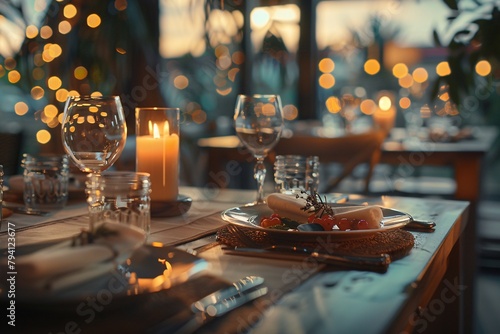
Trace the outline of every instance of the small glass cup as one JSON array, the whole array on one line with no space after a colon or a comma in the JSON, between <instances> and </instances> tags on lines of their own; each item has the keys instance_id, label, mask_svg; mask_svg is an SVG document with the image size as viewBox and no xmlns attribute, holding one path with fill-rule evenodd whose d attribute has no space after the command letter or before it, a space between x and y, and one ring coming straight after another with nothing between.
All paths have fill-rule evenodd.
<instances>
[{"instance_id":1,"label":"small glass cup","mask_svg":"<svg viewBox=\"0 0 500 334\"><path fill-rule=\"evenodd\" d=\"M277 155L274 165L274 172L275 188L276 192L291 194L298 194L302 191L306 191L310 193L317 192L319 184L319 158L316 156L284 155Z\"/></svg>"},{"instance_id":2,"label":"small glass cup","mask_svg":"<svg viewBox=\"0 0 500 334\"><path fill-rule=\"evenodd\" d=\"M149 173L141 173L122 171L110 171L97 175L92 174L88 177L86 187L88 204L90 217L90 229L94 230L97 225L104 222L111 222L124 224L142 229L148 236L150 232L151 213L150 204L151 181Z\"/></svg>"},{"instance_id":3,"label":"small glass cup","mask_svg":"<svg viewBox=\"0 0 500 334\"><path fill-rule=\"evenodd\" d=\"M28 154L23 154L22 162L24 181L24 188L23 197L26 207L33 209L56 210L61 209L66 205L68 198L69 168L69 160L68 155L44 155L36 156Z\"/></svg>"}]
</instances>

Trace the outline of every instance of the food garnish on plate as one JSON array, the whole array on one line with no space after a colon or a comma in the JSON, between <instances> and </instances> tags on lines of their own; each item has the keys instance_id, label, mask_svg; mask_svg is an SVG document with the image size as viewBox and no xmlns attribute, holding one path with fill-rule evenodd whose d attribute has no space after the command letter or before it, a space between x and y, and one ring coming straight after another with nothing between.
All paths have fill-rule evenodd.
<instances>
[{"instance_id":1,"label":"food garnish on plate","mask_svg":"<svg viewBox=\"0 0 500 334\"><path fill-rule=\"evenodd\" d=\"M356 230L377 229L381 228L381 221L383 217L383 213L380 207L375 205L336 207L331 206L316 193L309 194L305 192L299 195L290 195L278 193L269 194L266 200L268 206L274 213L270 216L261 218L260 225L265 228L286 229L296 229L302 231L316 231L323 230L328 231L337 230L341 231Z\"/></svg>"}]
</instances>

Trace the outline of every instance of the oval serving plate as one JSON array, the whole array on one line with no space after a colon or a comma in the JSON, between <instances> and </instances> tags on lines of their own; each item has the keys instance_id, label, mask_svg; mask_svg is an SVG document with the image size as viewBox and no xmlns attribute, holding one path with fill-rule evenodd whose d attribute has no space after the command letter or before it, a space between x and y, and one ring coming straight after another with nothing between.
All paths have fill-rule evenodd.
<instances>
[{"instance_id":1,"label":"oval serving plate","mask_svg":"<svg viewBox=\"0 0 500 334\"><path fill-rule=\"evenodd\" d=\"M327 237L332 241L341 241L365 238L379 232L384 232L403 227L410 222L411 217L403 212L396 210L382 207L383 217L380 228L376 229L345 231L336 230L328 231L311 231L283 230L264 228L260 226L260 222L261 218L272 214L274 212L265 204L249 206L235 207L223 211L221 215L222 219L236 226L262 232L268 233L273 237L281 239L288 239L299 240L305 242L314 242L321 238ZM345 206L345 204L341 205L329 204L333 206Z\"/></svg>"}]
</instances>

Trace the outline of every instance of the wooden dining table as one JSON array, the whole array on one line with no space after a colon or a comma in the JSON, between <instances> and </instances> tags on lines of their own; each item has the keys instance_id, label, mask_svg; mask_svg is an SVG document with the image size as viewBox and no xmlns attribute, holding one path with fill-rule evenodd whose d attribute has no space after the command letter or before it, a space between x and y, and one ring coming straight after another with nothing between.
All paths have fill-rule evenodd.
<instances>
[{"instance_id":1,"label":"wooden dining table","mask_svg":"<svg viewBox=\"0 0 500 334\"><path fill-rule=\"evenodd\" d=\"M243 208L255 198L255 191L247 190L181 187L179 192L193 199L188 211L176 217L153 217L147 246L165 247L169 254L181 251L193 255L207 264L195 274L178 283L155 292L145 292L118 297L100 288L77 300L65 300L64 294L55 296L35 305L19 291L23 277L15 274L15 267L8 270L2 265L2 274L17 281L16 296L6 296L11 287L2 278L2 303L5 307L14 301L15 328L7 324L10 318L2 317L2 327L16 333L128 333L165 332L177 314L188 314L191 303L204 295L249 275L261 276L268 290L267 294L203 325L197 333L350 333L471 332L473 315L467 304L472 301L473 283L465 273L471 269L463 252L463 245L468 236L463 234L468 222L469 202L458 201L386 196L370 197L348 194L350 203L379 205L409 213L416 219L430 219L436 222L435 230L407 230L414 237L414 245L406 256L393 261L385 272L339 267L320 263L310 256L289 260L229 254L217 236L229 223L220 217L222 212L232 208ZM76 201L61 210L44 217L14 214L2 222L0 237L2 248L2 262L6 261L7 242L14 243L16 258L55 240L59 240L73 236L88 225L86 203ZM78 292L79 284L71 289Z\"/></svg>"}]
</instances>

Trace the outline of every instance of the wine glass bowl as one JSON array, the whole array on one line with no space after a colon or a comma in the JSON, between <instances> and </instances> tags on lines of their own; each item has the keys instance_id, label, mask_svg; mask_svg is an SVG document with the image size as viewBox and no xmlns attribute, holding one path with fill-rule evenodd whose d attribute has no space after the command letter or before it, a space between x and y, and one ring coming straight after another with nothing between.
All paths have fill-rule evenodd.
<instances>
[{"instance_id":1,"label":"wine glass bowl","mask_svg":"<svg viewBox=\"0 0 500 334\"><path fill-rule=\"evenodd\" d=\"M126 141L127 131L126 123L121 102L119 96L87 96L83 97L79 96L69 96L65 105L62 126L62 140L64 149L81 171L88 173L99 173L109 168L119 157L124 147Z\"/></svg>"},{"instance_id":2,"label":"wine glass bowl","mask_svg":"<svg viewBox=\"0 0 500 334\"><path fill-rule=\"evenodd\" d=\"M268 153L276 144L279 140L283 129L283 119L281 101L279 95L239 95L237 98L234 117L235 127L236 132L240 140L253 155L257 160L254 170L254 178L256 179L258 186L257 198L254 204L265 203L264 198L263 189L266 172L264 161Z\"/></svg>"}]
</instances>

